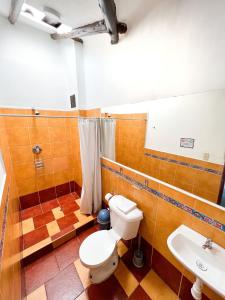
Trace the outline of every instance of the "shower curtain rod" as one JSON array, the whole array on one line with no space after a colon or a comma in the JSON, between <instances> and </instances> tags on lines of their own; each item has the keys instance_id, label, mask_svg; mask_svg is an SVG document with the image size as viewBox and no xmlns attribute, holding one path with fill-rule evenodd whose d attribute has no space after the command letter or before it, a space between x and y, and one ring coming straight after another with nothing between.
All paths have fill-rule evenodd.
<instances>
[{"instance_id":1,"label":"shower curtain rod","mask_svg":"<svg viewBox=\"0 0 225 300\"><path fill-rule=\"evenodd\" d=\"M110 117L90 117L72 116L55 116L45 115L41 115L17 114L0 114L0 117L24 117L33 118L31 117L38 118L59 118L76 119L101 119L99 120L103 119L110 120L110 119L115 120L142 120L147 121L147 119L143 118L144 119L138 118L122 118L114 117L116 118Z\"/></svg>"}]
</instances>

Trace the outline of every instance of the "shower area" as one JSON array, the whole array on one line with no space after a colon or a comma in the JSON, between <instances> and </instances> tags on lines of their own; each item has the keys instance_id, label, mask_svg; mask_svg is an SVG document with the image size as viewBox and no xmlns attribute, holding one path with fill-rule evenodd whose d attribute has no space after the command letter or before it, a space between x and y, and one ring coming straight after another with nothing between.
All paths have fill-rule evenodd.
<instances>
[{"instance_id":1,"label":"shower area","mask_svg":"<svg viewBox=\"0 0 225 300\"><path fill-rule=\"evenodd\" d=\"M12 170L17 189L19 202L21 227L22 232L20 242L22 260L25 263L35 256L58 246L73 237L81 231L91 226L95 223L95 215L92 213L101 207L101 190L98 191L98 195L99 204L97 208L81 213L80 204L81 206L82 174L80 148L79 123L83 120L78 115L78 111L57 111L45 110L35 111L31 109L1 109L1 118L4 128L5 139L7 139L7 149L11 158ZM89 122L86 116L84 122ZM99 159L99 172L100 170L100 157ZM92 197L89 192L88 197ZM86 196L86 187L84 190Z\"/></svg>"}]
</instances>

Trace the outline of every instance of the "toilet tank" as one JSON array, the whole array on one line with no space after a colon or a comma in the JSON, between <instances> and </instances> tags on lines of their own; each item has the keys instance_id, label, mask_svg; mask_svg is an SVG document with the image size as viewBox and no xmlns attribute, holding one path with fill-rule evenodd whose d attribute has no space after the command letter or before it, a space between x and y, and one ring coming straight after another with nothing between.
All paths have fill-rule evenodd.
<instances>
[{"instance_id":1,"label":"toilet tank","mask_svg":"<svg viewBox=\"0 0 225 300\"><path fill-rule=\"evenodd\" d=\"M136 207L136 203L120 195L115 195L109 200L110 214L111 226L114 231L123 239L128 240L135 238L137 235L140 224L140 222L143 218L143 212Z\"/></svg>"}]
</instances>

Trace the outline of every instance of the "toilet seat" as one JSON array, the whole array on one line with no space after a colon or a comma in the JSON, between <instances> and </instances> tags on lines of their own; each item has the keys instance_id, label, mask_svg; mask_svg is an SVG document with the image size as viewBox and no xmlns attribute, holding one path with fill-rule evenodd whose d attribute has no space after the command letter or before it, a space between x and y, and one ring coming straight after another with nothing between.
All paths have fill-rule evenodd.
<instances>
[{"instance_id":1,"label":"toilet seat","mask_svg":"<svg viewBox=\"0 0 225 300\"><path fill-rule=\"evenodd\" d=\"M89 268L95 268L105 263L113 253L115 249L116 245L117 242L119 238L116 236L112 229L110 230L103 230L93 233L85 239L82 243L80 247L79 252L80 259L83 264L84 265Z\"/></svg>"}]
</instances>

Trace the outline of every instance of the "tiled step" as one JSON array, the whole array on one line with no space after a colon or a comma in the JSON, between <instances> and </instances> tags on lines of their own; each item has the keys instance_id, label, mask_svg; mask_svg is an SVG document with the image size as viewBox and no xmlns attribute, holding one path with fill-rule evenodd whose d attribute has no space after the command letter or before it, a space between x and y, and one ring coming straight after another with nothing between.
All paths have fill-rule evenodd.
<instances>
[{"instance_id":1,"label":"tiled step","mask_svg":"<svg viewBox=\"0 0 225 300\"><path fill-rule=\"evenodd\" d=\"M95 223L95 216L90 215L88 216L80 213L80 197L75 193L71 193L57 198L26 209L21 211L21 215L23 236L21 240L22 261L25 264L53 249L65 242L74 237L82 231Z\"/></svg>"}]
</instances>

